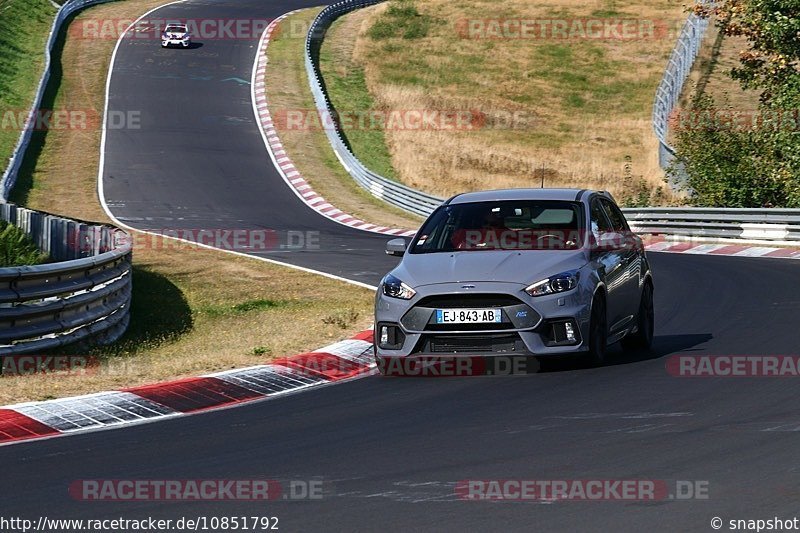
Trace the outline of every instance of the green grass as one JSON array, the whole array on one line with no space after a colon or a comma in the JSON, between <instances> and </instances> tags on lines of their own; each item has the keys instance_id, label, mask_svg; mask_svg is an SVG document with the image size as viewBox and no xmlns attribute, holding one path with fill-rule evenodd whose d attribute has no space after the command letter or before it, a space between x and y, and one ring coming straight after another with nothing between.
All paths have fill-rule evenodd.
<instances>
[{"instance_id":1,"label":"green grass","mask_svg":"<svg viewBox=\"0 0 800 533\"><path fill-rule=\"evenodd\" d=\"M15 125L20 112L24 113L30 107L44 64L44 50L49 32L56 10L47 0L0 0L0 124L5 119L5 124L0 129L0 173L4 170L19 137L20 131Z\"/></svg>"},{"instance_id":2,"label":"green grass","mask_svg":"<svg viewBox=\"0 0 800 533\"><path fill-rule=\"evenodd\" d=\"M432 25L441 22L430 16L421 14L414 3L409 0L393 0L386 11L373 25L368 31L368 35L375 40L379 40L399 37L410 40L422 38L428 35Z\"/></svg>"},{"instance_id":3,"label":"green grass","mask_svg":"<svg viewBox=\"0 0 800 533\"><path fill-rule=\"evenodd\" d=\"M285 307L293 303L286 301L277 301L266 299L258 299L245 301L237 304L222 306L217 305L209 306L205 306L199 309L200 312L213 317L217 317L235 315L247 313L253 311L257 311Z\"/></svg>"},{"instance_id":4,"label":"green grass","mask_svg":"<svg viewBox=\"0 0 800 533\"><path fill-rule=\"evenodd\" d=\"M331 49L329 38L324 41L320 54L320 66L329 97L335 109L342 115L352 117L351 124L343 124L343 132L351 149L366 167L380 175L395 180L395 172L392 166L390 153L387 147L384 130L380 127L368 125L359 125L360 118L369 116L370 111L377 111L379 117L385 116L376 109L375 103L367 87L363 68L351 62L341 68L342 56ZM331 27L329 35L334 34L341 23L341 19ZM362 122L368 124L368 119Z\"/></svg>"},{"instance_id":5,"label":"green grass","mask_svg":"<svg viewBox=\"0 0 800 533\"><path fill-rule=\"evenodd\" d=\"M13 225L4 221L0 221L0 267L9 267L41 264L49 260L48 256L37 248L36 244L33 241L24 231Z\"/></svg>"},{"instance_id":6,"label":"green grass","mask_svg":"<svg viewBox=\"0 0 800 533\"><path fill-rule=\"evenodd\" d=\"M528 77L547 81L553 93L563 94L563 104L565 108L595 114L608 112L611 106L616 107L613 111L624 114L633 113L649 105L652 95L652 88L648 83L639 84L617 80L614 76L609 76L609 72L618 72L631 67L628 61L608 59L606 50L592 43L578 42L569 45L557 44L545 44L536 48L541 66L536 71L528 73Z\"/></svg>"}]
</instances>

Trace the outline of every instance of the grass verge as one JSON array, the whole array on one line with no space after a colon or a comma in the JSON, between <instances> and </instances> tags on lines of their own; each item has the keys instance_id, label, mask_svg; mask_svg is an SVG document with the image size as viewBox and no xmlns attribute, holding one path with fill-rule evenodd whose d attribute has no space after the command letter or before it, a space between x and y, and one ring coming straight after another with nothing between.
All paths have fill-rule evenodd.
<instances>
[{"instance_id":1,"label":"grass verge","mask_svg":"<svg viewBox=\"0 0 800 533\"><path fill-rule=\"evenodd\" d=\"M19 138L20 132L34 95L44 66L44 49L56 11L55 7L47 0L0 0L0 71L0 176L3 173Z\"/></svg>"},{"instance_id":2,"label":"grass verge","mask_svg":"<svg viewBox=\"0 0 800 533\"><path fill-rule=\"evenodd\" d=\"M547 0L510 0L500 3L471 0L453 2L446 0L396 0L347 15L335 24L325 43L334 88L340 79L361 79L352 69L362 70L371 104L385 116L412 111L426 111L443 115L470 112L477 118L472 128L387 128L384 133L395 174L403 183L444 197L465 190L510 187L568 186L606 189L623 199L632 187L638 192L644 187L655 203L677 201L664 189L663 173L657 162L657 145L650 118L654 94L677 36L675 30L687 18L681 5L667 0ZM511 32L490 33L504 23L524 20L556 21L570 28L589 28L587 21L597 21L614 29L621 19L635 25L632 39L605 30L601 39L571 31L565 35L546 31L531 38L518 38ZM349 102L366 100L361 94L333 94L334 106L348 108ZM354 146L358 144L359 131L346 131ZM347 88L358 90L362 84L354 83Z\"/></svg>"},{"instance_id":3,"label":"grass verge","mask_svg":"<svg viewBox=\"0 0 800 533\"><path fill-rule=\"evenodd\" d=\"M134 248L134 269L131 325L123 338L111 346L85 351L73 346L66 353L91 355L101 362L96 372L80 375L58 374L0 378L0 404L52 398L124 387L268 362L272 358L303 352L346 337L371 325L373 291L252 259L194 247L163 243ZM51 130L37 137L16 194L31 208L86 219L107 221L96 195L100 137L99 129ZM60 67L53 72L51 96L54 109L103 110L105 82L114 39L61 39ZM131 19L164 1L160 0L129 0L93 7L78 15L78 19Z\"/></svg>"},{"instance_id":4,"label":"grass verge","mask_svg":"<svg viewBox=\"0 0 800 533\"><path fill-rule=\"evenodd\" d=\"M302 121L310 126L290 127L287 120L278 118L294 112L299 112L304 116L314 115L316 107L309 87L304 61L305 31L320 9L308 9L295 14L282 21L281 28L288 30L278 32L276 38L270 42L268 53L269 63L265 77L268 103L275 120L276 128L287 153L306 180L329 202L345 212L371 223L402 228L416 229L423 220L372 197L358 185L342 166L329 144L325 131L316 125L314 120Z\"/></svg>"},{"instance_id":5,"label":"grass verge","mask_svg":"<svg viewBox=\"0 0 800 533\"><path fill-rule=\"evenodd\" d=\"M375 102L367 87L364 70L352 62L352 51L355 41L352 36L357 32L361 17L341 17L332 25L321 47L319 61L327 92L338 113L342 116L348 143L353 151L366 167L387 178L395 179L395 174L386 141L384 128L378 127L379 121L370 120L370 112L377 111Z\"/></svg>"}]
</instances>

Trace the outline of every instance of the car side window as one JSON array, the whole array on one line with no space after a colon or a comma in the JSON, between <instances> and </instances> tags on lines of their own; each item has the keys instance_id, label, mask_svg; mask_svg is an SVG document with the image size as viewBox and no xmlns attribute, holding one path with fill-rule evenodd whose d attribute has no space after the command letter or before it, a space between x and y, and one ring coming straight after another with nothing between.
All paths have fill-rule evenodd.
<instances>
[{"instance_id":1,"label":"car side window","mask_svg":"<svg viewBox=\"0 0 800 533\"><path fill-rule=\"evenodd\" d=\"M590 214L591 222L591 230L596 240L602 234L614 231L602 206L598 200L594 200L591 205L591 210Z\"/></svg>"},{"instance_id":2,"label":"car side window","mask_svg":"<svg viewBox=\"0 0 800 533\"><path fill-rule=\"evenodd\" d=\"M616 205L611 202L603 199L601 202L606 213L610 221L614 231L620 233L627 233L629 229L627 222L623 214Z\"/></svg>"}]
</instances>

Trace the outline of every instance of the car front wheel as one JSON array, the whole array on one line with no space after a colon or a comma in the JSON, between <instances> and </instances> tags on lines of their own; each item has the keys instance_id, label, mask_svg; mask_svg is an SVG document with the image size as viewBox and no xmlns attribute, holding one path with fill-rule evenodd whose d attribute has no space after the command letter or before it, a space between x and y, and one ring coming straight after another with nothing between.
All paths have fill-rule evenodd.
<instances>
[{"instance_id":1,"label":"car front wheel","mask_svg":"<svg viewBox=\"0 0 800 533\"><path fill-rule=\"evenodd\" d=\"M598 365L602 364L606 361L607 343L608 334L607 327L605 299L597 295L592 303L590 325L588 360L592 363Z\"/></svg>"}]
</instances>

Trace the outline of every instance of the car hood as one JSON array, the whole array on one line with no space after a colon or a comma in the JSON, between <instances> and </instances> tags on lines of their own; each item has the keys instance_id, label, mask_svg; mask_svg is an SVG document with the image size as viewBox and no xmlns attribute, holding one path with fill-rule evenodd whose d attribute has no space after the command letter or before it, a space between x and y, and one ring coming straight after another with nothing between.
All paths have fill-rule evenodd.
<instances>
[{"instance_id":1,"label":"car hood","mask_svg":"<svg viewBox=\"0 0 800 533\"><path fill-rule=\"evenodd\" d=\"M588 262L584 250L558 251L490 251L447 252L422 254L405 254L402 261L392 273L412 287L443 283L472 282L504 282L528 285L542 279L565 271L579 269Z\"/></svg>"}]
</instances>

